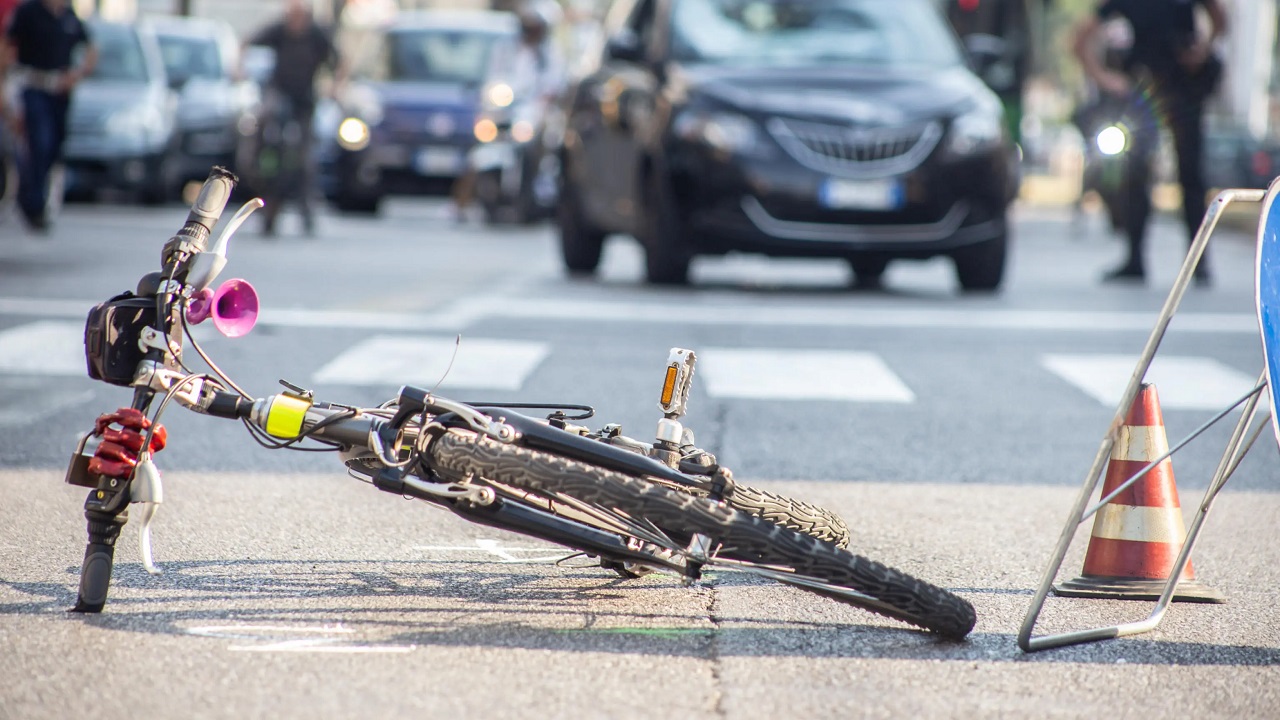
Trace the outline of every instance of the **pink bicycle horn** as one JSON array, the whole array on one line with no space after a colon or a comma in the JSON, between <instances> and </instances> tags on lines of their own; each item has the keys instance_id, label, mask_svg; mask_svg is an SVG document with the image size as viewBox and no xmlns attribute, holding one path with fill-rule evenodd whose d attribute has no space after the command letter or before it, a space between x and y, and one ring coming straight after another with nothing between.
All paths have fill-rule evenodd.
<instances>
[{"instance_id":1,"label":"pink bicycle horn","mask_svg":"<svg viewBox=\"0 0 1280 720\"><path fill-rule=\"evenodd\" d=\"M259 302L257 293L251 284L239 278L226 281L215 291L204 289L192 299L187 312L188 321L197 324L211 317L217 330L225 336L231 338L241 337L249 333L256 323L259 312Z\"/></svg>"}]
</instances>

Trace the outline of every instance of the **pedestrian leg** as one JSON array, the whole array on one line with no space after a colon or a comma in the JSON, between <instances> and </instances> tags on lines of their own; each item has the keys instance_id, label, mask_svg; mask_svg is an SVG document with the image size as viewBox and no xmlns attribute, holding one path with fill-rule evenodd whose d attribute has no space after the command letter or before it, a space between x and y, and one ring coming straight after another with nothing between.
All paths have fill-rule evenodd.
<instances>
[{"instance_id":1,"label":"pedestrian leg","mask_svg":"<svg viewBox=\"0 0 1280 720\"><path fill-rule=\"evenodd\" d=\"M308 114L299 121L300 129L300 137L297 147L298 187L297 185L298 205L301 216L304 232L308 236L314 236L316 231L312 203L315 190L316 169L313 154L314 136L311 116Z\"/></svg>"},{"instance_id":2,"label":"pedestrian leg","mask_svg":"<svg viewBox=\"0 0 1280 720\"><path fill-rule=\"evenodd\" d=\"M1194 238L1207 210L1206 195L1207 191L1203 170L1203 131L1202 108L1200 102L1188 97L1175 97L1168 103L1171 129L1175 145L1179 181L1182 192L1182 205L1183 217L1188 233L1188 243ZM1206 285L1210 282L1209 261L1209 247L1207 246L1195 270L1194 278L1198 285Z\"/></svg>"},{"instance_id":3,"label":"pedestrian leg","mask_svg":"<svg viewBox=\"0 0 1280 720\"><path fill-rule=\"evenodd\" d=\"M52 103L53 98L46 93L34 90L26 90L23 94L23 103L26 137L26 151L20 161L19 206L27 222L33 229L42 230L48 225L45 213L49 172L57 146Z\"/></svg>"}]
</instances>

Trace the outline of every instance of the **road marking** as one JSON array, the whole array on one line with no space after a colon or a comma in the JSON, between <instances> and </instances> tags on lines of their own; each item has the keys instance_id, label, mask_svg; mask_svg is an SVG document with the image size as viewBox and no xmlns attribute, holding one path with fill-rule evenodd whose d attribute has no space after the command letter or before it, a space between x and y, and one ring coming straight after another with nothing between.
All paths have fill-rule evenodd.
<instances>
[{"instance_id":1,"label":"road marking","mask_svg":"<svg viewBox=\"0 0 1280 720\"><path fill-rule=\"evenodd\" d=\"M962 330L974 329L1079 332L1151 332L1158 312L952 309L940 308L860 307L808 304L713 304L554 299L506 296L489 299L470 299L424 313L397 313L264 307L257 322L278 327L363 329L373 331L458 330L483 319L517 319L615 323L624 322L653 324L879 328ZM1257 317L1248 313L1183 313L1176 315L1170 330L1176 333L1258 335ZM0 298L0 315L60 318L82 318L97 301L50 300L22 298Z\"/></svg>"},{"instance_id":2,"label":"road marking","mask_svg":"<svg viewBox=\"0 0 1280 720\"><path fill-rule=\"evenodd\" d=\"M464 337L458 345L455 338L424 337L374 336L351 347L319 369L313 377L315 382L357 385L391 385L410 384L432 387L447 373L441 388L477 388L507 390L519 390L528 376L549 355L548 345L544 343ZM457 357L449 369L456 348Z\"/></svg>"},{"instance_id":3,"label":"road marking","mask_svg":"<svg viewBox=\"0 0 1280 720\"><path fill-rule=\"evenodd\" d=\"M836 400L870 402L912 403L915 395L876 354L864 352L811 350L805 351L785 350L708 348L698 351L700 375L704 377L708 394L713 397L749 399L796 400Z\"/></svg>"},{"instance_id":4,"label":"road marking","mask_svg":"<svg viewBox=\"0 0 1280 720\"><path fill-rule=\"evenodd\" d=\"M413 549L430 552L450 552L481 553L497 558L505 563L532 564L555 564L580 553L557 551L555 547L503 547L499 541L491 539L476 539L475 545L451 546L433 546L427 545L413 546ZM520 554L543 553L544 555L532 557L524 557ZM544 554L550 551L555 554Z\"/></svg>"},{"instance_id":5,"label":"road marking","mask_svg":"<svg viewBox=\"0 0 1280 720\"><path fill-rule=\"evenodd\" d=\"M1157 356L1146 374L1145 381L1156 385L1162 408L1202 410L1221 410L1233 403L1255 386L1255 379L1208 357L1188 356ZM1114 408L1118 405L1135 367L1136 359L1133 355L1100 355L1062 354L1042 357L1044 367L1080 389L1104 405Z\"/></svg>"},{"instance_id":6,"label":"road marking","mask_svg":"<svg viewBox=\"0 0 1280 720\"><path fill-rule=\"evenodd\" d=\"M93 389L77 390L49 389L47 382L38 382L28 378L0 378L0 400L4 400L0 407L0 427L11 427L26 426L70 408L87 403L93 399L94 393Z\"/></svg>"},{"instance_id":7,"label":"road marking","mask_svg":"<svg viewBox=\"0 0 1280 720\"><path fill-rule=\"evenodd\" d=\"M350 635L353 630L339 626L308 627L256 625L223 625L219 626L204 626L186 629L187 634L204 637L238 640L251 640L276 641L258 645L230 645L227 649L233 651L258 652L309 652L332 653L405 653L414 650L416 646L392 645L387 646L338 644L344 642L344 637L307 637L295 639L275 640L280 636L293 634Z\"/></svg>"},{"instance_id":8,"label":"road marking","mask_svg":"<svg viewBox=\"0 0 1280 720\"><path fill-rule=\"evenodd\" d=\"M0 331L0 371L21 374L86 376L86 365L84 347L84 322L76 324L56 321L39 321Z\"/></svg>"}]
</instances>

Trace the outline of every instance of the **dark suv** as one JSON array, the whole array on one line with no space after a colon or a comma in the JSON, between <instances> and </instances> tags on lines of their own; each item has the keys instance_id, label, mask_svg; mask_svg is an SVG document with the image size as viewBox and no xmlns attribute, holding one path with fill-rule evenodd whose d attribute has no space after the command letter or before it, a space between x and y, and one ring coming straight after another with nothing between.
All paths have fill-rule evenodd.
<instances>
[{"instance_id":1,"label":"dark suv","mask_svg":"<svg viewBox=\"0 0 1280 720\"><path fill-rule=\"evenodd\" d=\"M645 250L648 281L684 284L694 255L746 251L781 257L845 257L861 282L878 282L890 260L950 256L965 290L995 290L1003 279L1008 239L1006 212L1016 184L1016 149L1007 133L1000 101L969 68L955 36L931 0L619 0L606 20L607 40L598 67L581 78L567 94L559 218L564 262L571 272L594 272L606 233L635 235Z\"/></svg>"}]
</instances>

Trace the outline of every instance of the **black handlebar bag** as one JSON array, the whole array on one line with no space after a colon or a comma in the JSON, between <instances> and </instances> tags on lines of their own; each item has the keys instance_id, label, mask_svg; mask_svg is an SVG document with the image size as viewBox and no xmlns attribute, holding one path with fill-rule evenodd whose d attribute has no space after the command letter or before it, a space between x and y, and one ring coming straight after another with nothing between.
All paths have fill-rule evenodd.
<instances>
[{"instance_id":1,"label":"black handlebar bag","mask_svg":"<svg viewBox=\"0 0 1280 720\"><path fill-rule=\"evenodd\" d=\"M115 385L129 386L145 353L139 342L144 328L156 326L156 302L154 297L145 297L126 292L96 306L89 311L86 321L84 340L87 369L90 378Z\"/></svg>"}]
</instances>

